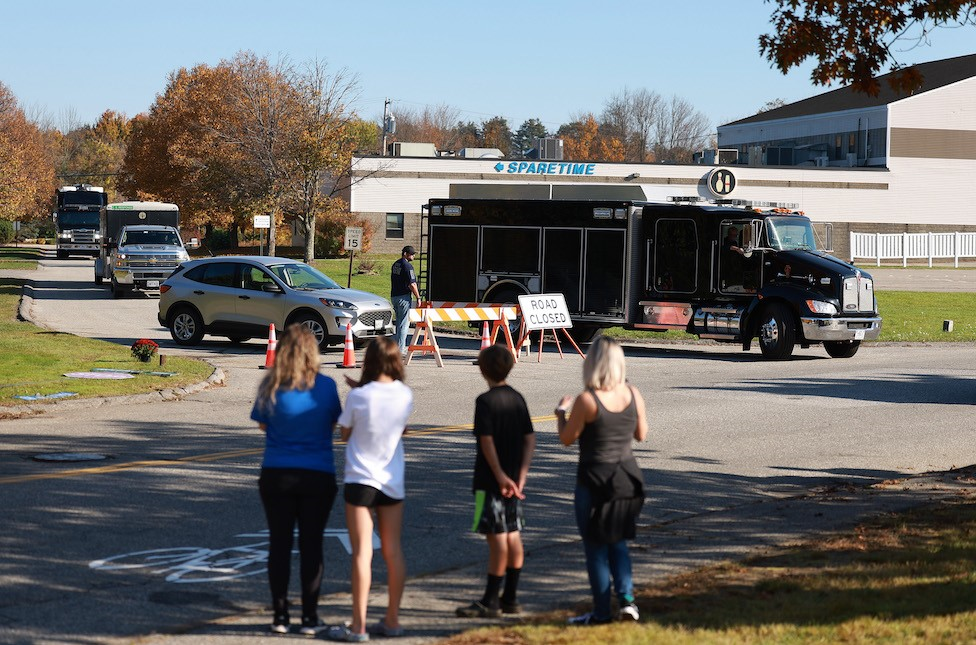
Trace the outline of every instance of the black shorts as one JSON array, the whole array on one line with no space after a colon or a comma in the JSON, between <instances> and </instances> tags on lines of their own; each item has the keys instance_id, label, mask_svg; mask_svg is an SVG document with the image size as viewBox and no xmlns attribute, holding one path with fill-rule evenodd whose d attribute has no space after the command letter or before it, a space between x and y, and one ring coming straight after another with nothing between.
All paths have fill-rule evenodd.
<instances>
[{"instance_id":1,"label":"black shorts","mask_svg":"<svg viewBox=\"0 0 976 645\"><path fill-rule=\"evenodd\" d=\"M472 531L482 534L497 534L521 531L524 525L524 518L521 500L514 496L507 498L482 490L475 490L475 510Z\"/></svg>"},{"instance_id":2,"label":"black shorts","mask_svg":"<svg viewBox=\"0 0 976 645\"><path fill-rule=\"evenodd\" d=\"M350 505L370 508L374 508L378 506L388 506L402 503L403 499L395 499L375 488L367 485L354 483L346 483L344 486L344 501Z\"/></svg>"}]
</instances>

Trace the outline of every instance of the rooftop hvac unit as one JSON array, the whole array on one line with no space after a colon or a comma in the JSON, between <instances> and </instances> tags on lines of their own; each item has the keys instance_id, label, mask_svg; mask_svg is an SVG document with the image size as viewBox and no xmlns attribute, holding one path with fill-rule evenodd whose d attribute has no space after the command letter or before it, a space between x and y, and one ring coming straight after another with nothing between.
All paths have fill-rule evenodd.
<instances>
[{"instance_id":1,"label":"rooftop hvac unit","mask_svg":"<svg viewBox=\"0 0 976 645\"><path fill-rule=\"evenodd\" d=\"M391 156L400 157L437 157L436 146L432 143L393 142L390 146L390 152Z\"/></svg>"},{"instance_id":2,"label":"rooftop hvac unit","mask_svg":"<svg viewBox=\"0 0 976 645\"><path fill-rule=\"evenodd\" d=\"M694 153L693 160L695 163L709 165L721 165L736 164L738 161L738 149L706 149L699 152Z\"/></svg>"},{"instance_id":3,"label":"rooftop hvac unit","mask_svg":"<svg viewBox=\"0 0 976 645\"><path fill-rule=\"evenodd\" d=\"M562 139L554 137L549 137L545 138L536 138L533 143L538 155L536 158L544 160L563 160L563 143Z\"/></svg>"},{"instance_id":4,"label":"rooftop hvac unit","mask_svg":"<svg viewBox=\"0 0 976 645\"><path fill-rule=\"evenodd\" d=\"M480 158L499 159L503 157L503 154L501 150L496 148L464 148L459 151L459 156L466 158Z\"/></svg>"}]
</instances>

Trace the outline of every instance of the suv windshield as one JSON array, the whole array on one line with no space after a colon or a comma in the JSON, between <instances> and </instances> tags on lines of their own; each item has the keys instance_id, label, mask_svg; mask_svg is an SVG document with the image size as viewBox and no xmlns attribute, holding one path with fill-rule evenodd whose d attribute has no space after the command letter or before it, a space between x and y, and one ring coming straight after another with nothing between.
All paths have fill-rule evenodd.
<instances>
[{"instance_id":1,"label":"suv windshield","mask_svg":"<svg viewBox=\"0 0 976 645\"><path fill-rule=\"evenodd\" d=\"M799 217L771 217L766 220L768 241L772 248L778 250L808 250L815 251L817 248L812 224L808 219Z\"/></svg>"},{"instance_id":2,"label":"suv windshield","mask_svg":"<svg viewBox=\"0 0 976 645\"><path fill-rule=\"evenodd\" d=\"M119 241L119 246L132 245L157 245L182 246L176 233L172 231L138 230L127 230Z\"/></svg>"},{"instance_id":3,"label":"suv windshield","mask_svg":"<svg viewBox=\"0 0 976 645\"><path fill-rule=\"evenodd\" d=\"M299 290L330 289L343 288L339 284L317 270L305 264L283 264L268 267L272 272L292 288Z\"/></svg>"}]
</instances>

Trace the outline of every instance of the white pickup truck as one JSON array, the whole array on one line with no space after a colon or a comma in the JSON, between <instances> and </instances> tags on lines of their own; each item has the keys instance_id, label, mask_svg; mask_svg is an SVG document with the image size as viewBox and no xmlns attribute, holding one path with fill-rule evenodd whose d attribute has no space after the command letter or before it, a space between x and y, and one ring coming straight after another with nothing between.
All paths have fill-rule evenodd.
<instances>
[{"instance_id":1,"label":"white pickup truck","mask_svg":"<svg viewBox=\"0 0 976 645\"><path fill-rule=\"evenodd\" d=\"M95 283L99 285L104 281L109 281L113 297L118 298L131 291L157 291L161 283L183 262L190 259L178 229L179 221L179 209L173 204L154 202L124 202L103 207L100 214L100 229L102 241L99 257L95 261ZM192 240L189 248L195 247Z\"/></svg>"}]
</instances>

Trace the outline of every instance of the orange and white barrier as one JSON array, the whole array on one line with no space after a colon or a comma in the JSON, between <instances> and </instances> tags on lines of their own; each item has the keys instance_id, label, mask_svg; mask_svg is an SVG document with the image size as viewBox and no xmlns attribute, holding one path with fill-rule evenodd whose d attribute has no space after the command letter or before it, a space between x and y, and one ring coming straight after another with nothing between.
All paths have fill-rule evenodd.
<instances>
[{"instance_id":1,"label":"orange and white barrier","mask_svg":"<svg viewBox=\"0 0 976 645\"><path fill-rule=\"evenodd\" d=\"M514 320L517 315L517 307L501 305L484 305L472 307L440 307L434 306L411 309L409 313L409 322L420 322L425 315L429 322L447 322L451 321L458 322L493 321L500 320L504 317L508 320Z\"/></svg>"},{"instance_id":2,"label":"orange and white barrier","mask_svg":"<svg viewBox=\"0 0 976 645\"><path fill-rule=\"evenodd\" d=\"M433 331L429 323L436 322L465 322L486 321L485 330L487 322L491 322L491 331L487 341L489 345L494 343L499 333L505 338L506 344L517 361L518 357L508 323L518 319L518 306L508 305L477 303L445 302L423 303L421 307L409 310L409 321L416 324L417 330L414 334L414 339L418 339L418 331L423 327L426 339L433 339ZM418 345L412 343L410 345L424 348L415 351L433 351L430 344ZM441 366L439 350L437 348L435 355ZM431 345L436 349L436 339ZM482 348L486 345L482 336ZM412 354L408 351L408 363Z\"/></svg>"}]
</instances>

